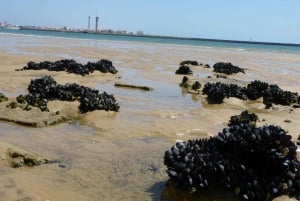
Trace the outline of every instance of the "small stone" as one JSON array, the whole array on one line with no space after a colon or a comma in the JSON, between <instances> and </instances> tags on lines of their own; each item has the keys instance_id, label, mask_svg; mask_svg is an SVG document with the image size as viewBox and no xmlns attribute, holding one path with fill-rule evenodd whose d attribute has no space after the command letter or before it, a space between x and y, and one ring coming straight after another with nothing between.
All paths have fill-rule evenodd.
<instances>
[{"instance_id":1,"label":"small stone","mask_svg":"<svg viewBox=\"0 0 300 201\"><path fill-rule=\"evenodd\" d=\"M66 165L64 164L59 164L58 167L62 168L66 168Z\"/></svg>"},{"instance_id":2,"label":"small stone","mask_svg":"<svg viewBox=\"0 0 300 201\"><path fill-rule=\"evenodd\" d=\"M204 67L206 68L210 68L210 65L209 64L205 64Z\"/></svg>"},{"instance_id":3,"label":"small stone","mask_svg":"<svg viewBox=\"0 0 300 201\"><path fill-rule=\"evenodd\" d=\"M300 104L295 104L291 107L296 108L300 108Z\"/></svg>"}]
</instances>

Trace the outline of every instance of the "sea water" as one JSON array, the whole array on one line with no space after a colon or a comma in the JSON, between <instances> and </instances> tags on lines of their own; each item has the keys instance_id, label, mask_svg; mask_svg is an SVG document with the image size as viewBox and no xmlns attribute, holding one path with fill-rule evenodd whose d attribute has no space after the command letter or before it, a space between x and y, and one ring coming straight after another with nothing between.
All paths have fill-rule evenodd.
<instances>
[{"instance_id":1,"label":"sea water","mask_svg":"<svg viewBox=\"0 0 300 201\"><path fill-rule=\"evenodd\" d=\"M201 40L196 38L170 38L154 37L131 35L103 34L86 33L76 32L49 31L39 30L22 30L4 29L0 29L0 33L15 34L30 35L39 36L54 37L71 38L84 39L120 41L138 42L155 43L168 44L181 45L196 46L222 48L232 48L241 51L245 50L262 51L278 52L287 53L289 52L300 53L300 44L271 44L273 45L267 43L263 44L256 44L255 42L251 43L251 41L245 41L245 43L241 42L227 41Z\"/></svg>"}]
</instances>

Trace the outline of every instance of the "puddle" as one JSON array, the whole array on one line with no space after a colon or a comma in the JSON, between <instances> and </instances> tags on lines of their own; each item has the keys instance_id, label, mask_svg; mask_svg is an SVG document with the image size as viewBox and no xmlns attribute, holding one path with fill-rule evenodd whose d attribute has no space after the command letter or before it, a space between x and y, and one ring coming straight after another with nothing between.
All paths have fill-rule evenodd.
<instances>
[{"instance_id":1,"label":"puddle","mask_svg":"<svg viewBox=\"0 0 300 201\"><path fill-rule=\"evenodd\" d=\"M135 109L144 110L172 109L180 110L182 111L191 108L201 108L201 102L197 99L193 98L192 95L185 93L178 85L161 81L154 81L143 78L137 70L130 69L126 69L126 72L121 72L123 76L120 81L123 82L138 85L148 86L154 89L153 91L144 91L136 89L129 89L117 87L114 86L114 83L97 83L96 88L101 92L105 91L110 94L113 94L117 97L121 97L122 99L120 102L124 105L132 105Z\"/></svg>"}]
</instances>

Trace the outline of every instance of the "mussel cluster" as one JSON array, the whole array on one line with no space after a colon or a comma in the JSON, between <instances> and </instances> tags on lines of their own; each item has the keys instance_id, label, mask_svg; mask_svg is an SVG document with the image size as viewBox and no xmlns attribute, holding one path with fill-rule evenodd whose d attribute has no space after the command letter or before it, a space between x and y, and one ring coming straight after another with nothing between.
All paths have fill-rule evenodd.
<instances>
[{"instance_id":1,"label":"mussel cluster","mask_svg":"<svg viewBox=\"0 0 300 201\"><path fill-rule=\"evenodd\" d=\"M230 75L228 74L240 73L238 72L244 73L244 69L241 68L230 63L231 62L226 63L228 62L218 62L213 65L214 72L222 73Z\"/></svg>"},{"instance_id":2,"label":"mussel cluster","mask_svg":"<svg viewBox=\"0 0 300 201\"><path fill-rule=\"evenodd\" d=\"M115 74L119 71L115 68L110 60L104 59L100 60L96 62L88 62L88 63L84 65L80 63L77 63L75 60L71 59L62 59L64 60L54 61L56 62L45 61L38 63L31 61L27 63L27 66L25 66L20 70L41 70L43 69L51 71L65 71L69 73L72 73L82 75L82 76L87 75L90 73L92 73L96 70L97 70L103 73L110 73Z\"/></svg>"},{"instance_id":3,"label":"mussel cluster","mask_svg":"<svg viewBox=\"0 0 300 201\"><path fill-rule=\"evenodd\" d=\"M199 64L197 61L193 60L185 60L181 62L180 63L179 65L181 66L186 65L193 65L198 66Z\"/></svg>"},{"instance_id":4,"label":"mussel cluster","mask_svg":"<svg viewBox=\"0 0 300 201\"><path fill-rule=\"evenodd\" d=\"M105 92L101 93L97 90L82 86L75 83L62 85L57 83L51 76L44 76L44 77L32 80L31 81L28 87L29 94L25 95L19 95L17 98L18 103L26 103L32 106L39 107L43 111L48 111L47 105L48 101L52 100L56 100L69 101L79 100L80 104L79 109L82 113L87 113L85 112L96 110L117 111L119 110L119 106L115 99L113 95L110 95Z\"/></svg>"},{"instance_id":5,"label":"mussel cluster","mask_svg":"<svg viewBox=\"0 0 300 201\"><path fill-rule=\"evenodd\" d=\"M208 64L198 63L198 61L194 60L183 60L185 61L181 61L179 64L180 66L189 65L198 66L202 66L206 68L210 68L210 65Z\"/></svg>"},{"instance_id":6,"label":"mussel cluster","mask_svg":"<svg viewBox=\"0 0 300 201\"><path fill-rule=\"evenodd\" d=\"M218 62L213 65L213 71L216 72L226 74L232 74L241 72L245 74L244 69L243 69L237 66L235 66L228 62L229 63L222 62ZM207 68L210 68L210 65L208 64L203 65L201 62L200 65L197 61L189 60L185 60L179 63L180 67L176 70L175 74L181 74L188 75L188 74L192 75L193 74L192 70L186 65L190 65L203 66Z\"/></svg>"},{"instance_id":7,"label":"mussel cluster","mask_svg":"<svg viewBox=\"0 0 300 201\"><path fill-rule=\"evenodd\" d=\"M209 102L216 103L222 103L224 99L224 98L235 97L243 100L247 99L244 89L244 88L241 87L235 84L227 84L219 82L215 83L206 83L203 88L202 92L207 95L207 99Z\"/></svg>"},{"instance_id":8,"label":"mussel cluster","mask_svg":"<svg viewBox=\"0 0 300 201\"><path fill-rule=\"evenodd\" d=\"M296 93L288 91L283 90L277 85L271 85L267 83L260 81L257 80L253 81L245 87L242 87L235 84L227 84L218 82L216 83L206 83L203 88L202 93L207 95L208 101L218 103L222 103L225 98L231 97L235 97L243 100L247 99L254 100L263 97L263 103L265 104L266 108L270 108L273 104L287 105L300 104L300 96Z\"/></svg>"},{"instance_id":9,"label":"mussel cluster","mask_svg":"<svg viewBox=\"0 0 300 201\"><path fill-rule=\"evenodd\" d=\"M281 127L273 125L258 127L256 125L257 116L244 111L240 115L231 117L228 127L223 129L217 136L206 139L200 139L177 142L171 149L166 151L164 157L164 163L167 168L167 172L173 184L177 187L193 191L191 192L223 187L232 191L243 200L263 201L267 200L271 200L276 197L285 194L300 199L300 163L296 157L296 151L297 147L291 140L291 136L284 130Z\"/></svg>"},{"instance_id":10,"label":"mussel cluster","mask_svg":"<svg viewBox=\"0 0 300 201\"><path fill-rule=\"evenodd\" d=\"M193 71L188 67L190 66L182 65L176 70L175 74L178 74L191 75L193 74Z\"/></svg>"},{"instance_id":11,"label":"mussel cluster","mask_svg":"<svg viewBox=\"0 0 300 201\"><path fill-rule=\"evenodd\" d=\"M188 90L188 91L192 90L197 93L200 93L201 85L199 81L192 81L186 76L184 76L181 83L180 82L180 86Z\"/></svg>"}]
</instances>

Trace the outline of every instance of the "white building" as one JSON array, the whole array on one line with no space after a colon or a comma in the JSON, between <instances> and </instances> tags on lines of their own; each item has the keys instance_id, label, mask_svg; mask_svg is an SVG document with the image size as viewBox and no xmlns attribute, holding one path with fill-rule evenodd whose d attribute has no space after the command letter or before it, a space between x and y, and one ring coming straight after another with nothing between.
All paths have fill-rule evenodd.
<instances>
[{"instance_id":1,"label":"white building","mask_svg":"<svg viewBox=\"0 0 300 201\"><path fill-rule=\"evenodd\" d=\"M144 35L143 32L144 31L137 31L136 34L139 35Z\"/></svg>"}]
</instances>

